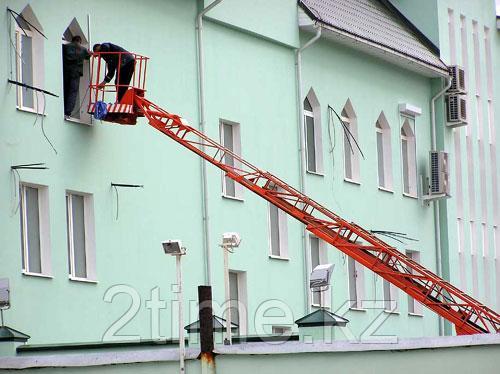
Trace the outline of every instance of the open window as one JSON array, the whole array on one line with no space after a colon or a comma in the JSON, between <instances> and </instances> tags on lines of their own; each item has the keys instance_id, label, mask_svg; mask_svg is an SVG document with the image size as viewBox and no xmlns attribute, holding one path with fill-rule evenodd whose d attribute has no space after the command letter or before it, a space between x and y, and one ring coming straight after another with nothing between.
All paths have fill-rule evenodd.
<instances>
[{"instance_id":1,"label":"open window","mask_svg":"<svg viewBox=\"0 0 500 374\"><path fill-rule=\"evenodd\" d=\"M388 122L383 112L382 111L376 123L376 141L377 149L378 171L378 185L380 189L388 190L392 190L393 185L392 170L392 160L391 137L391 130Z\"/></svg>"},{"instance_id":2,"label":"open window","mask_svg":"<svg viewBox=\"0 0 500 374\"><path fill-rule=\"evenodd\" d=\"M360 183L360 154L354 140L358 141L357 117L350 100L348 100L345 105L342 111L341 116L344 127L343 145L344 147L344 160L345 180L349 182Z\"/></svg>"},{"instance_id":3,"label":"open window","mask_svg":"<svg viewBox=\"0 0 500 374\"><path fill-rule=\"evenodd\" d=\"M27 5L16 18L15 23L15 43L16 81L29 86L44 89L44 38L42 34L43 30L30 5ZM42 114L44 114L45 104L45 98L43 93L24 87L17 85L17 108L21 110Z\"/></svg>"},{"instance_id":4,"label":"open window","mask_svg":"<svg viewBox=\"0 0 500 374\"><path fill-rule=\"evenodd\" d=\"M81 48L89 49L89 43L76 18L73 19L62 35L63 61L63 79L64 107L72 108L67 120L88 124L92 124L92 117L87 111L90 98L89 90L90 78L90 63L89 59L83 59L83 66L70 62L64 57L66 45L70 44L75 36L81 37Z\"/></svg>"},{"instance_id":5,"label":"open window","mask_svg":"<svg viewBox=\"0 0 500 374\"><path fill-rule=\"evenodd\" d=\"M319 102L312 87L304 101L303 114L304 118L305 130L306 145L307 171L313 173L322 173L323 171L322 131L321 128L321 111Z\"/></svg>"},{"instance_id":6,"label":"open window","mask_svg":"<svg viewBox=\"0 0 500 374\"><path fill-rule=\"evenodd\" d=\"M401 129L401 146L402 164L403 194L407 196L417 197L417 181L416 174L417 170L416 159L415 123L415 119L411 117L402 116L403 123Z\"/></svg>"},{"instance_id":7,"label":"open window","mask_svg":"<svg viewBox=\"0 0 500 374\"><path fill-rule=\"evenodd\" d=\"M327 246L326 242L323 241L317 237L309 234L310 248L310 267L309 272L311 273L317 265L323 265L328 263ZM319 292L312 292L310 289L311 295L311 302L312 306L318 307L331 308L331 288L327 288L329 289Z\"/></svg>"}]
</instances>

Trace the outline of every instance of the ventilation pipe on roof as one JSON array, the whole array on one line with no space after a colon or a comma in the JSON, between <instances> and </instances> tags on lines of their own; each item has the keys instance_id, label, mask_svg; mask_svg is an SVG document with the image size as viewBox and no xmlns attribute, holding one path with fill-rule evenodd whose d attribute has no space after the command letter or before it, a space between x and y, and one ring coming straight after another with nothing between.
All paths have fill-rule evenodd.
<instances>
[{"instance_id":1,"label":"ventilation pipe on roof","mask_svg":"<svg viewBox=\"0 0 500 374\"><path fill-rule=\"evenodd\" d=\"M203 16L212 9L222 2L224 0L215 0L198 14L196 20L197 42L198 68L199 119L199 130L204 133L205 131L206 118L205 109L205 82L204 59L203 36ZM202 209L203 231L203 242L205 257L205 285L211 285L211 256L209 230L208 202L207 195L206 162L202 157L201 162L202 194ZM202 151L206 148L202 144Z\"/></svg>"},{"instance_id":2,"label":"ventilation pipe on roof","mask_svg":"<svg viewBox=\"0 0 500 374\"><path fill-rule=\"evenodd\" d=\"M297 92L298 124L299 139L300 169L300 192L306 193L305 177L306 169L305 170L306 160L305 137L305 131L303 110L303 100L302 81L301 62L302 52L316 42L321 36L322 30L321 26L317 25L317 30L315 36L312 38L301 47L296 50L296 80ZM311 310L311 296L309 290L309 272L310 266L307 233L306 229L304 226L302 238L303 242L305 280L304 284L307 303L305 310L308 314Z\"/></svg>"},{"instance_id":3,"label":"ventilation pipe on roof","mask_svg":"<svg viewBox=\"0 0 500 374\"><path fill-rule=\"evenodd\" d=\"M443 278L442 271L442 254L441 241L440 218L440 211L439 200L434 200L433 204L434 214L435 245L436 247L436 272L439 277ZM432 129L431 136L431 151L437 151L436 119L436 115L435 104L438 98L445 94L446 91L451 87L452 81L450 77L447 77L445 87L434 96L431 101L431 125ZM444 321L442 317L438 317L439 323L439 334L440 336L444 335Z\"/></svg>"}]
</instances>

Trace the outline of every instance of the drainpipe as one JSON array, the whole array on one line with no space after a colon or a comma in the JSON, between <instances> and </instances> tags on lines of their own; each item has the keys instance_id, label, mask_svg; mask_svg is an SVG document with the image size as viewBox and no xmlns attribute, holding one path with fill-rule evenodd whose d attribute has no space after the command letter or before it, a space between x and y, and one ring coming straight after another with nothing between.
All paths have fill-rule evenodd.
<instances>
[{"instance_id":1,"label":"drainpipe","mask_svg":"<svg viewBox=\"0 0 500 374\"><path fill-rule=\"evenodd\" d=\"M300 165L300 177L299 181L300 185L300 191L305 194L306 188L305 176L306 172L305 135L303 109L302 75L301 68L301 62L302 52L316 42L321 36L322 30L321 26L317 26L317 30L315 36L312 38L301 47L296 50L296 77L297 95L298 121L299 143ZM304 227L302 236L304 255L304 268L306 281L305 288L305 292L307 303L305 310L307 314L311 312L311 296L309 290L309 270L310 266L309 262L307 232L306 228Z\"/></svg>"},{"instance_id":2,"label":"drainpipe","mask_svg":"<svg viewBox=\"0 0 500 374\"><path fill-rule=\"evenodd\" d=\"M205 111L205 83L204 60L203 35L203 16L209 11L223 1L221 0L215 0L198 14L196 20L197 42L198 68L198 73L199 117L200 118L199 129L201 132L205 133L206 116ZM207 195L207 184L206 163L205 159L201 159L202 198L203 241L205 256L205 285L211 285L211 255L209 229L208 200ZM205 145L201 146L202 151L205 151Z\"/></svg>"},{"instance_id":3,"label":"drainpipe","mask_svg":"<svg viewBox=\"0 0 500 374\"><path fill-rule=\"evenodd\" d=\"M442 278L442 254L441 241L440 218L440 208L438 199L433 201L434 217L435 243L436 249L436 271L438 276ZM434 96L431 101L431 125L432 129L431 138L431 147L432 151L437 151L436 126L436 122L435 103L437 99L444 95L447 90L451 87L452 81L450 77L447 77L445 87ZM444 321L442 317L438 317L439 323L439 336L444 336Z\"/></svg>"}]
</instances>

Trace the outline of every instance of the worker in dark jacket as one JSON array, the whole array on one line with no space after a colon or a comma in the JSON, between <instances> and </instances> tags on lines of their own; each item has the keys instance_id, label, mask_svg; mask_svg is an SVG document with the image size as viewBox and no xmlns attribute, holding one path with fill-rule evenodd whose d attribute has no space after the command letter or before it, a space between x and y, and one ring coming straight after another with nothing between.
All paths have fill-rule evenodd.
<instances>
[{"instance_id":1,"label":"worker in dark jacket","mask_svg":"<svg viewBox=\"0 0 500 374\"><path fill-rule=\"evenodd\" d=\"M66 117L70 116L74 109L79 89L80 81L80 77L83 76L83 66L84 60L89 59L91 54L87 49L81 46L82 40L80 36L74 36L69 44L63 44L63 68L64 90L64 112Z\"/></svg>"},{"instance_id":2,"label":"worker in dark jacket","mask_svg":"<svg viewBox=\"0 0 500 374\"><path fill-rule=\"evenodd\" d=\"M118 69L118 73L114 83L117 87L117 95L118 101L120 101L128 89L128 85L129 85L135 69L135 59L133 55L123 48L117 45L107 42L108 43L96 44L93 47L93 51L97 53L102 52L101 57L105 60L107 67L107 72L103 82L98 86L104 87L106 83L109 83L114 76L117 69Z\"/></svg>"}]
</instances>

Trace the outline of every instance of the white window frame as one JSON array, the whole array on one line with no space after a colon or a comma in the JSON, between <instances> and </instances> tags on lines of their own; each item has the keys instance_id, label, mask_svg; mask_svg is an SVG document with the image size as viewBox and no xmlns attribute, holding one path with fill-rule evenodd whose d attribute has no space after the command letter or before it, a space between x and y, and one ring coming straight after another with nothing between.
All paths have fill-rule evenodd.
<instances>
[{"instance_id":1,"label":"white window frame","mask_svg":"<svg viewBox=\"0 0 500 374\"><path fill-rule=\"evenodd\" d=\"M90 96L87 92L90 81L90 60L84 60L83 65L84 75L80 79L79 93L75 107L75 110L79 105L79 117L70 117L66 119L66 121L90 126L93 125L93 116L86 111L90 100ZM70 31L71 37L76 35L81 36L82 40L81 46L86 49L90 49L89 43L75 16L66 29ZM72 40L66 40L63 33L62 45L69 44ZM85 101L79 101L83 97ZM64 84L64 77L63 79L63 86ZM64 92L63 88L62 92Z\"/></svg>"},{"instance_id":2,"label":"white window frame","mask_svg":"<svg viewBox=\"0 0 500 374\"><path fill-rule=\"evenodd\" d=\"M377 177L378 189L389 192L393 192L393 184L392 159L391 128L383 112L382 112L376 122L376 134L377 138L376 140L377 162ZM380 180L379 167L380 157L382 157L382 164L384 185L380 185ZM380 152L378 145L378 134L380 134L382 142L382 155Z\"/></svg>"},{"instance_id":3,"label":"white window frame","mask_svg":"<svg viewBox=\"0 0 500 374\"><path fill-rule=\"evenodd\" d=\"M383 284L384 307L384 312L394 314L399 314L399 292L398 288L389 282L383 279L382 286Z\"/></svg>"},{"instance_id":4,"label":"white window frame","mask_svg":"<svg viewBox=\"0 0 500 374\"><path fill-rule=\"evenodd\" d=\"M21 29L17 22L15 22L15 30L14 28L16 51L14 51L16 70L16 81L23 83L22 70L23 63L21 51L21 35L25 35L31 38L32 46L32 67L31 65L33 79L32 86L37 88L44 89L45 66L44 61L44 38L36 31ZM42 93L32 90L33 96L33 108L24 105L23 98L23 92L26 88L17 85L16 90L16 108L22 111L45 115L44 108L45 107L44 96ZM31 23L41 30L42 28L32 10L28 4L20 14Z\"/></svg>"},{"instance_id":5,"label":"white window frame","mask_svg":"<svg viewBox=\"0 0 500 374\"><path fill-rule=\"evenodd\" d=\"M343 151L344 173L344 181L360 185L361 172L360 174L360 154L353 139L348 135L344 129L342 130L343 137ZM356 115L352 107L350 100L348 100L341 114L341 120L349 130L355 140L359 143L357 120ZM350 171L351 177L348 176L347 158L349 153L350 164L351 166ZM351 142L352 150L348 145L347 136Z\"/></svg>"},{"instance_id":6,"label":"white window frame","mask_svg":"<svg viewBox=\"0 0 500 374\"><path fill-rule=\"evenodd\" d=\"M289 260L288 241L288 218L286 213L271 203L268 203L268 235L269 257L273 259ZM272 231L273 229L271 219L271 209L278 209L278 227L279 249L279 255L273 254L272 241Z\"/></svg>"},{"instance_id":7,"label":"white window frame","mask_svg":"<svg viewBox=\"0 0 500 374\"><path fill-rule=\"evenodd\" d=\"M401 178L403 195L409 197L418 198L417 173L417 153L415 123L415 117L407 116L402 114L401 116L402 122L400 128L400 145L401 167ZM409 191L405 191L404 171L405 167L403 153L403 142L406 142L407 158L408 185ZM407 121L410 132L411 130L411 135L404 135L402 133Z\"/></svg>"},{"instance_id":8,"label":"white window frame","mask_svg":"<svg viewBox=\"0 0 500 374\"><path fill-rule=\"evenodd\" d=\"M73 281L89 282L93 283L97 283L96 266L95 228L95 225L93 195L91 194L72 191L66 191L66 203L67 225L68 257L69 255L69 279ZM75 266L74 250L73 233L72 196L78 196L83 197L84 207L85 252L86 266L86 277L79 277L76 275Z\"/></svg>"},{"instance_id":9,"label":"white window frame","mask_svg":"<svg viewBox=\"0 0 500 374\"><path fill-rule=\"evenodd\" d=\"M365 311L363 304L365 291L364 278L364 267L359 263L355 260L349 256L347 256L346 267L347 265L348 283L348 291L349 309L354 310ZM356 279L354 285L356 293L356 299L354 300L351 299L351 287L352 277ZM351 269L350 263L352 262L354 263L354 268L353 266L355 272L353 276L351 276L350 268Z\"/></svg>"},{"instance_id":10,"label":"white window frame","mask_svg":"<svg viewBox=\"0 0 500 374\"><path fill-rule=\"evenodd\" d=\"M423 317L423 307L420 303L410 296L408 294L407 298L408 302L408 315ZM415 250L406 250L405 252L406 256L418 263L420 263L421 258L420 257L420 252ZM412 269L408 268L408 272L412 273Z\"/></svg>"},{"instance_id":11,"label":"white window frame","mask_svg":"<svg viewBox=\"0 0 500 374\"><path fill-rule=\"evenodd\" d=\"M219 129L220 141L223 146L226 147L224 140L224 125L232 126L232 141L233 153L237 155L237 156L241 156L241 127L240 123L235 122L223 119L220 119L219 124ZM225 172L222 172L222 197L233 200L244 201L244 190L243 186L238 183L227 177L226 178ZM235 196L230 195L227 191L227 184L226 184L228 180L235 184ZM241 162L233 158L234 166L236 168L241 168ZM225 156L224 159L225 162Z\"/></svg>"},{"instance_id":12,"label":"white window frame","mask_svg":"<svg viewBox=\"0 0 500 374\"><path fill-rule=\"evenodd\" d=\"M239 315L239 335L246 335L248 330L248 305L247 282L247 271L234 270L230 269L229 272L237 275L237 279L238 287L238 302L237 306ZM234 320L231 322L234 323Z\"/></svg>"},{"instance_id":13,"label":"white window frame","mask_svg":"<svg viewBox=\"0 0 500 374\"><path fill-rule=\"evenodd\" d=\"M23 261L22 272L25 275L52 278L51 249L50 226L49 197L48 186L22 182L20 184L20 209L22 252ZM27 231L27 222L26 187L37 189L38 193L39 234L40 246L40 258L41 270L39 273L31 270L29 267L29 253Z\"/></svg>"},{"instance_id":14,"label":"white window frame","mask_svg":"<svg viewBox=\"0 0 500 374\"><path fill-rule=\"evenodd\" d=\"M309 265L310 263L309 275L314 270L312 264L312 251L311 240L318 240L319 258L319 265L328 264L328 250L327 246L328 244L321 239L315 236L316 235L308 234L309 246ZM331 309L332 300L331 295L332 291L331 286L327 290L320 292L320 304L314 302L314 293L309 289L311 304L311 306L316 307L322 307L327 309Z\"/></svg>"},{"instance_id":15,"label":"white window frame","mask_svg":"<svg viewBox=\"0 0 500 374\"><path fill-rule=\"evenodd\" d=\"M303 107L304 125L304 133L306 149L305 151L306 155L306 171L309 173L323 176L324 171L323 156L322 131L321 118L321 107L314 91L312 87L304 100L308 100L313 111L306 110L304 105ZM310 145L307 140L307 118L312 118L314 131L314 140L315 170L311 170L309 167L308 150Z\"/></svg>"}]
</instances>

